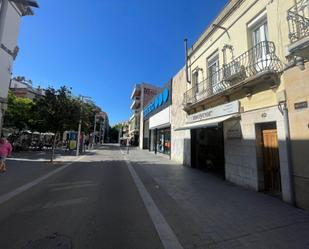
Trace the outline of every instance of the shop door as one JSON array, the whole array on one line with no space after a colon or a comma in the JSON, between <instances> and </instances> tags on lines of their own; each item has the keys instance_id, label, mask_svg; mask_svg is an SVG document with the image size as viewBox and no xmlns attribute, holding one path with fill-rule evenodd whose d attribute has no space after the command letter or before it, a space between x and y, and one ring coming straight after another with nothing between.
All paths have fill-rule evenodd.
<instances>
[{"instance_id":1,"label":"shop door","mask_svg":"<svg viewBox=\"0 0 309 249\"><path fill-rule=\"evenodd\" d=\"M280 167L278 145L277 129L264 129L266 130L262 130L262 145L264 177L265 190L269 192L276 193L281 193Z\"/></svg>"},{"instance_id":2,"label":"shop door","mask_svg":"<svg viewBox=\"0 0 309 249\"><path fill-rule=\"evenodd\" d=\"M217 175L224 178L225 176L224 146L223 129L223 124L219 124L219 126L215 127L211 127L191 130L191 166Z\"/></svg>"}]
</instances>

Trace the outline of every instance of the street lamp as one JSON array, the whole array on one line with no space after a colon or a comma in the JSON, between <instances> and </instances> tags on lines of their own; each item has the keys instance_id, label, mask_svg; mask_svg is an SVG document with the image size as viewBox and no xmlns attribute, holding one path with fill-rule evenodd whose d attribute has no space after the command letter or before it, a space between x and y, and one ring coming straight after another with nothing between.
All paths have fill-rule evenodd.
<instances>
[{"instance_id":1,"label":"street lamp","mask_svg":"<svg viewBox=\"0 0 309 249\"><path fill-rule=\"evenodd\" d=\"M82 122L82 115L81 117L82 112L82 108L83 100L85 99L89 99L87 100L91 99L91 97L85 96L80 95L81 100L80 113L80 118L78 128L77 144L76 155L77 156L79 156L80 139L81 128Z\"/></svg>"},{"instance_id":2,"label":"street lamp","mask_svg":"<svg viewBox=\"0 0 309 249\"><path fill-rule=\"evenodd\" d=\"M95 114L94 117L94 127L92 139L92 149L94 149L95 140L96 136L95 138L96 128L96 122L97 114Z\"/></svg>"},{"instance_id":3,"label":"street lamp","mask_svg":"<svg viewBox=\"0 0 309 249\"><path fill-rule=\"evenodd\" d=\"M96 131L96 127L97 117L102 117L104 120L105 114L104 112L99 112L101 113L96 113L95 116L94 121L94 125L93 138L92 149L94 148L95 138ZM102 134L101 136L102 129L101 131L102 127L102 122L100 122L100 129L99 141L100 143L101 139ZM104 130L103 133L104 135Z\"/></svg>"}]
</instances>

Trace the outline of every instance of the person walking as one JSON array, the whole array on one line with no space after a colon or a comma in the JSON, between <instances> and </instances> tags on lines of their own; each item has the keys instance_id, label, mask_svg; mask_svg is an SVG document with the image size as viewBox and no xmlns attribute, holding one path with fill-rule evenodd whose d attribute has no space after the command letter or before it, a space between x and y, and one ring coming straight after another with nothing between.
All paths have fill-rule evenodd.
<instances>
[{"instance_id":1,"label":"person walking","mask_svg":"<svg viewBox=\"0 0 309 249\"><path fill-rule=\"evenodd\" d=\"M12 145L8 142L6 138L0 138L0 172L6 172L6 166L5 162L7 157L11 155L12 149Z\"/></svg>"}]
</instances>

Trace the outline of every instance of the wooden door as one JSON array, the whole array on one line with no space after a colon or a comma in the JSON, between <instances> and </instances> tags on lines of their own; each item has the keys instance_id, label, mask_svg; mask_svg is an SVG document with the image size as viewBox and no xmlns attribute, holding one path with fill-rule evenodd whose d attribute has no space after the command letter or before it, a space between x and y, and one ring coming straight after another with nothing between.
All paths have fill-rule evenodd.
<instances>
[{"instance_id":1,"label":"wooden door","mask_svg":"<svg viewBox=\"0 0 309 249\"><path fill-rule=\"evenodd\" d=\"M263 142L262 147L263 157L264 179L265 186L265 190L270 192L277 193L281 192L280 166L279 158L278 143L277 130L275 129L268 129L262 131L262 136Z\"/></svg>"}]
</instances>

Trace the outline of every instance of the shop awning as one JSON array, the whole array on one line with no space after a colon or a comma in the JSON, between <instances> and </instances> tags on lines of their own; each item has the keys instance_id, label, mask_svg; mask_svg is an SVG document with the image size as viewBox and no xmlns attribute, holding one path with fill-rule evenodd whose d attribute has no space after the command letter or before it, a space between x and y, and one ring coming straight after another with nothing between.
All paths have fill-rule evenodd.
<instances>
[{"instance_id":1,"label":"shop awning","mask_svg":"<svg viewBox=\"0 0 309 249\"><path fill-rule=\"evenodd\" d=\"M191 129L204 128L210 127L214 127L218 125L219 123L227 120L233 118L241 116L237 113L238 114L233 114L219 117L210 119L197 122L193 123L186 124L185 126L174 129L176 131Z\"/></svg>"}]
</instances>

